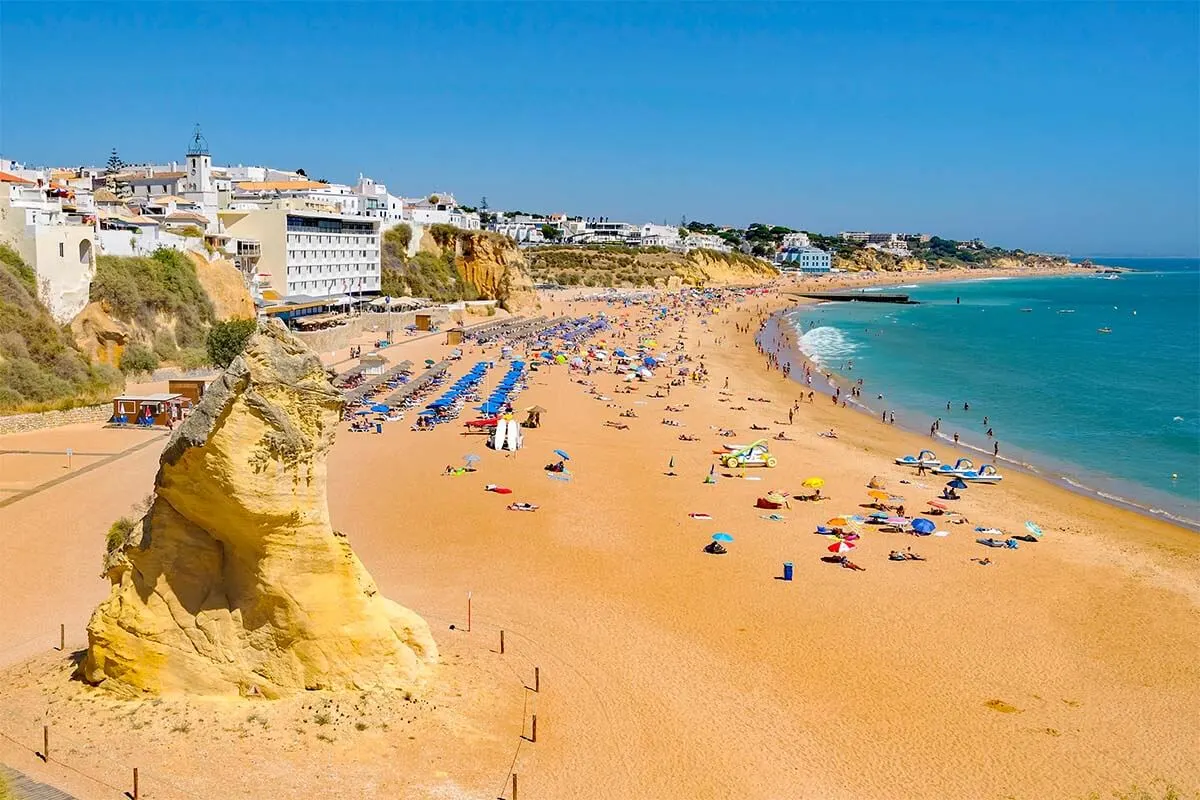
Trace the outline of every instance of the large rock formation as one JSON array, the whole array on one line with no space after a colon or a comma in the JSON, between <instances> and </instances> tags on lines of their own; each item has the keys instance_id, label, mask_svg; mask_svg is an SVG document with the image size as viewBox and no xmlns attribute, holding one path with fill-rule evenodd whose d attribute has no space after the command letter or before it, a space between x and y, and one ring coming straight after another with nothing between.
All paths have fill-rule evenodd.
<instances>
[{"instance_id":1,"label":"large rock formation","mask_svg":"<svg viewBox=\"0 0 1200 800\"><path fill-rule=\"evenodd\" d=\"M226 259L216 258L209 260L199 253L189 252L187 254L195 268L198 280L212 303L216 319L222 321L232 319L253 319L256 314L254 303L240 271L235 265Z\"/></svg>"},{"instance_id":2,"label":"large rock formation","mask_svg":"<svg viewBox=\"0 0 1200 800\"><path fill-rule=\"evenodd\" d=\"M468 232L459 238L456 266L461 277L476 287L484 299L496 299L504 309L514 312L532 308L537 302L532 281L526 271L525 258L517 246L508 238L495 233L479 232Z\"/></svg>"},{"instance_id":3,"label":"large rock formation","mask_svg":"<svg viewBox=\"0 0 1200 800\"><path fill-rule=\"evenodd\" d=\"M342 396L331 386L316 355L277 323L263 323L244 351L208 389L201 403L174 433L161 457L153 502L142 523L123 541L110 542L105 568L113 586L109 598L96 609L88 626L89 646L81 670L85 680L126 693L278 696L299 690L414 686L436 659L436 646L424 620L382 596L343 536L330 528L326 496L326 459L342 409Z\"/></svg>"}]
</instances>

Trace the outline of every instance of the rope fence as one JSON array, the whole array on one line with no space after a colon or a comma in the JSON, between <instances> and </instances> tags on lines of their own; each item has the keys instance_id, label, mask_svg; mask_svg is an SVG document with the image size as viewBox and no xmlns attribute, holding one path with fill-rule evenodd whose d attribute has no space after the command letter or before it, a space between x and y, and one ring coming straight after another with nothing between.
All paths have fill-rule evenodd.
<instances>
[{"instance_id":1,"label":"rope fence","mask_svg":"<svg viewBox=\"0 0 1200 800\"><path fill-rule=\"evenodd\" d=\"M141 792L166 789L181 798L203 800L212 794L204 789L197 793L173 783L160 774L110 758L100 749L73 739L59 728L42 723L40 746L0 730L0 737L48 764L54 764L123 797L139 800ZM475 638L487 651L496 655L520 687L523 702L519 733L497 795L498 800L518 800L517 766L524 747L535 744L537 740L537 697L541 688L541 668L522 649L513 647L512 638L534 645L533 641L509 624L494 622L475 613L471 628L463 628L456 622L430 614L423 615L426 621ZM66 653L66 625L61 623L55 634L40 634L0 649L0 655L15 651L40 640L59 653ZM92 764L68 763L63 752L87 754ZM37 724L31 724L24 737L35 737ZM166 796L160 791L153 791L156 799ZM493 641L494 645L483 644L486 639ZM116 784L128 779L124 787Z\"/></svg>"}]
</instances>

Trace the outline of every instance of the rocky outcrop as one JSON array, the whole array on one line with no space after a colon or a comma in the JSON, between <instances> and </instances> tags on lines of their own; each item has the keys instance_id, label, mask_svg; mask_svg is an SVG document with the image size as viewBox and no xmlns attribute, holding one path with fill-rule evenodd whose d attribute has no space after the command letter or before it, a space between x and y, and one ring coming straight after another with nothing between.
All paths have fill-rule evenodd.
<instances>
[{"instance_id":1,"label":"rocky outcrop","mask_svg":"<svg viewBox=\"0 0 1200 800\"><path fill-rule=\"evenodd\" d=\"M569 285L608 286L651 286L669 288L683 285L744 284L762 283L778 278L778 271L765 261L738 253L723 253L711 250L697 249L685 253L660 250L642 250L620 247L543 247L529 251L529 270L536 280Z\"/></svg>"},{"instance_id":2,"label":"rocky outcrop","mask_svg":"<svg viewBox=\"0 0 1200 800\"><path fill-rule=\"evenodd\" d=\"M675 265L675 273L686 283L693 285L732 284L757 283L778 277L778 272L769 264L759 259L738 253L723 253L710 250L698 249L689 251L681 262Z\"/></svg>"},{"instance_id":3,"label":"rocky outcrop","mask_svg":"<svg viewBox=\"0 0 1200 800\"><path fill-rule=\"evenodd\" d=\"M80 671L85 680L127 695L170 694L278 696L313 689L413 688L425 677L438 652L428 627L419 616L383 597L343 535L331 530L326 497L326 461L344 401L329 382L317 356L276 322L262 323L243 352L209 388L200 404L171 437L161 457L153 502L141 523L123 540L111 541L104 568L112 584L111 594L95 611L88 626L89 646Z\"/></svg>"},{"instance_id":4,"label":"rocky outcrop","mask_svg":"<svg viewBox=\"0 0 1200 800\"><path fill-rule=\"evenodd\" d=\"M862 248L853 251L849 257L838 255L834 255L832 266L844 272L874 271L893 272L917 271L927 269L926 264L918 259L909 257L900 257L893 254L867 248Z\"/></svg>"},{"instance_id":5,"label":"rocky outcrop","mask_svg":"<svg viewBox=\"0 0 1200 800\"><path fill-rule=\"evenodd\" d=\"M484 299L496 299L503 308L513 313L531 308L536 305L537 301L532 281L527 272L525 259L522 253L510 239L499 234L482 232L469 232L459 237L456 264L460 277L476 287Z\"/></svg>"},{"instance_id":6,"label":"rocky outcrop","mask_svg":"<svg viewBox=\"0 0 1200 800\"><path fill-rule=\"evenodd\" d=\"M256 315L254 303L240 271L228 260L218 258L210 261L199 253L189 252L188 256L194 265L198 280L212 303L216 319L222 321L230 319L253 319Z\"/></svg>"},{"instance_id":7,"label":"rocky outcrop","mask_svg":"<svg viewBox=\"0 0 1200 800\"><path fill-rule=\"evenodd\" d=\"M445 226L417 227L418 251L440 256L452 251L459 279L474 286L482 299L496 299L502 308L514 312L531 309L537 305L537 299L524 254L510 238L494 232L461 230Z\"/></svg>"},{"instance_id":8,"label":"rocky outcrop","mask_svg":"<svg viewBox=\"0 0 1200 800\"><path fill-rule=\"evenodd\" d=\"M113 366L119 366L122 353L134 336L135 332L132 325L116 319L109 314L103 303L93 300L71 321L72 335L77 345L92 361Z\"/></svg>"}]
</instances>

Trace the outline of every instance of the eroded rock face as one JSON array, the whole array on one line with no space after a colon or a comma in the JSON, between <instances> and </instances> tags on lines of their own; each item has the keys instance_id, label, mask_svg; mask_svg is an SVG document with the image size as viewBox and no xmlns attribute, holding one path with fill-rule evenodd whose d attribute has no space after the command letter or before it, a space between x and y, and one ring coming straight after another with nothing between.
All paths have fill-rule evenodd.
<instances>
[{"instance_id":1,"label":"eroded rock face","mask_svg":"<svg viewBox=\"0 0 1200 800\"><path fill-rule=\"evenodd\" d=\"M139 530L107 557L105 566L113 585L110 597L95 610L88 627L89 647L81 671L85 680L125 693L277 696L306 689L409 688L419 683L437 658L436 646L423 618L383 597L345 538L331 529L326 501L326 459L342 409L342 396L330 385L316 355L277 323L262 323L245 350L209 388L199 406L175 432L161 457L154 501Z\"/></svg>"}]
</instances>

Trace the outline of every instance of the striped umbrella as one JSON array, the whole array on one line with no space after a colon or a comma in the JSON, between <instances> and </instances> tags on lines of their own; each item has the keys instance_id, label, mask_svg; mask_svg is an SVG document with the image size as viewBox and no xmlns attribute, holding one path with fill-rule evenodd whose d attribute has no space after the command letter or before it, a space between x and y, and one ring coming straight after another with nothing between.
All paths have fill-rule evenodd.
<instances>
[{"instance_id":1,"label":"striped umbrella","mask_svg":"<svg viewBox=\"0 0 1200 800\"><path fill-rule=\"evenodd\" d=\"M840 540L828 546L829 551L836 554L841 554L849 551L855 548L856 546L852 541Z\"/></svg>"}]
</instances>

